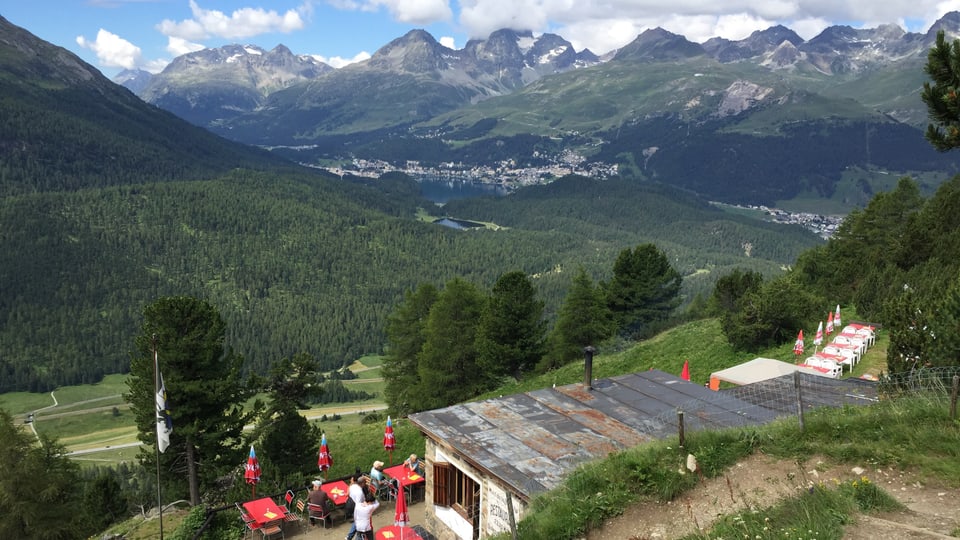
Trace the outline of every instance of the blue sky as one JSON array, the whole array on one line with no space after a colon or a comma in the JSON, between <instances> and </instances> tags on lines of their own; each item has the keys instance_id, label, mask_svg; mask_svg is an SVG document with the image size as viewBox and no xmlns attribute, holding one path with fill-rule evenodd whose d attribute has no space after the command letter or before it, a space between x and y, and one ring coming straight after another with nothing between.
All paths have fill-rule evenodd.
<instances>
[{"instance_id":1,"label":"blue sky","mask_svg":"<svg viewBox=\"0 0 960 540\"><path fill-rule=\"evenodd\" d=\"M123 68L139 68L158 73L172 58L192 51L232 43L253 44L269 50L282 43L297 54L309 54L337 68L367 58L382 46L412 29L423 28L443 44L460 50L470 38L486 38L494 29L507 28L556 33L571 41L577 50L588 48L599 55L627 44L645 29L661 27L700 43L713 36L738 39L776 24L786 25L807 40L834 23L868 28L889 22L910 31L924 31L947 11L960 11L960 0L726 0L244 0L7 0L0 15L45 40L70 50L111 78Z\"/></svg>"}]
</instances>

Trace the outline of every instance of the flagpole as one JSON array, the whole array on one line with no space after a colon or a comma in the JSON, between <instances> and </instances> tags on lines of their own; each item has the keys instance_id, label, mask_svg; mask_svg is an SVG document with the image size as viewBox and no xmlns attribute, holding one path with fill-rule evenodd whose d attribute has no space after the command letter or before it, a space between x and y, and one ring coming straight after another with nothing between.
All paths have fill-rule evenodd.
<instances>
[{"instance_id":1,"label":"flagpole","mask_svg":"<svg viewBox=\"0 0 960 540\"><path fill-rule=\"evenodd\" d=\"M155 445L156 470L157 478L157 495L159 511L159 534L160 540L163 540L163 510L161 486L159 439ZM155 372L154 377L155 386L154 391L154 407L156 410L156 397L160 390L159 385L159 374L158 357L156 341L156 334L154 333L152 337L152 347L153 351ZM157 410L154 415L159 414Z\"/></svg>"}]
</instances>

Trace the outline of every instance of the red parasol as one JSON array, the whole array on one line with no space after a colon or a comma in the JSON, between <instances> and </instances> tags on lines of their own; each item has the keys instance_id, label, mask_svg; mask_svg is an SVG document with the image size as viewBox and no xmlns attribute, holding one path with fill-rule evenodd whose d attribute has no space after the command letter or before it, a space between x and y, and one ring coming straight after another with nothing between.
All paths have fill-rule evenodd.
<instances>
[{"instance_id":1,"label":"red parasol","mask_svg":"<svg viewBox=\"0 0 960 540\"><path fill-rule=\"evenodd\" d=\"M258 460L255 453L253 445L251 445L248 459L245 468L244 477L247 483L252 485L252 493L255 497L256 484L259 482L261 470Z\"/></svg>"},{"instance_id":2,"label":"red parasol","mask_svg":"<svg viewBox=\"0 0 960 540\"><path fill-rule=\"evenodd\" d=\"M405 498L405 490L401 486L396 497L395 521L395 525L401 527L405 527L410 521Z\"/></svg>"},{"instance_id":3,"label":"red parasol","mask_svg":"<svg viewBox=\"0 0 960 540\"><path fill-rule=\"evenodd\" d=\"M392 467L392 453L395 448L395 437L393 431L392 421L389 415L388 417L385 430L383 443L385 450L389 451L390 459L390 464Z\"/></svg>"},{"instance_id":4,"label":"red parasol","mask_svg":"<svg viewBox=\"0 0 960 540\"><path fill-rule=\"evenodd\" d=\"M795 355L799 356L804 353L804 340L802 328L799 332L793 351Z\"/></svg>"},{"instance_id":5,"label":"red parasol","mask_svg":"<svg viewBox=\"0 0 960 540\"><path fill-rule=\"evenodd\" d=\"M325 472L327 470L333 465L333 460L328 448L325 433L322 436L318 457L318 466L320 470Z\"/></svg>"},{"instance_id":6,"label":"red parasol","mask_svg":"<svg viewBox=\"0 0 960 540\"><path fill-rule=\"evenodd\" d=\"M685 360L683 365L681 374L681 378L687 381L690 381L689 363L688 360Z\"/></svg>"},{"instance_id":7,"label":"red parasol","mask_svg":"<svg viewBox=\"0 0 960 540\"><path fill-rule=\"evenodd\" d=\"M826 334L830 335L833 331L834 327L833 315L832 311L828 313L828 319L826 325Z\"/></svg>"}]
</instances>

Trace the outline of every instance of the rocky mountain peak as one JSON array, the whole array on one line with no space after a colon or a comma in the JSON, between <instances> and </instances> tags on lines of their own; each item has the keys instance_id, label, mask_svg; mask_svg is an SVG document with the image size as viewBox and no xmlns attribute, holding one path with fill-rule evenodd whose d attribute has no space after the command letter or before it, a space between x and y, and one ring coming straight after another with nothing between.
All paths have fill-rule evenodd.
<instances>
[{"instance_id":1,"label":"rocky mountain peak","mask_svg":"<svg viewBox=\"0 0 960 540\"><path fill-rule=\"evenodd\" d=\"M952 11L945 14L933 24L925 35L926 43L933 43L938 32L942 30L948 38L955 38L960 37L960 12L956 11Z\"/></svg>"},{"instance_id":2,"label":"rocky mountain peak","mask_svg":"<svg viewBox=\"0 0 960 540\"><path fill-rule=\"evenodd\" d=\"M448 65L445 52L454 52L436 41L432 35L421 29L416 29L410 31L403 36L393 40L376 51L366 65L373 67L394 71L427 73L446 69Z\"/></svg>"},{"instance_id":3,"label":"rocky mountain peak","mask_svg":"<svg viewBox=\"0 0 960 540\"><path fill-rule=\"evenodd\" d=\"M691 42L684 37L670 32L662 28L657 28L645 30L636 39L619 50L614 57L614 60L653 61L666 61L692 57L705 54L705 48L699 44Z\"/></svg>"}]
</instances>

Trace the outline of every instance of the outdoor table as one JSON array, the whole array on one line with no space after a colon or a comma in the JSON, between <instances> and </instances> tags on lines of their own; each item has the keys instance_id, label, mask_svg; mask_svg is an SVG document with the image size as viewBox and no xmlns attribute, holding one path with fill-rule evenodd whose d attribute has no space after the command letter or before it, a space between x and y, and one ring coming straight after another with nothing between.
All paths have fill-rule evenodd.
<instances>
[{"instance_id":1,"label":"outdoor table","mask_svg":"<svg viewBox=\"0 0 960 540\"><path fill-rule=\"evenodd\" d=\"M391 525L378 529L375 533L375 540L422 540L422 537L413 528L407 527L402 527L395 525Z\"/></svg>"},{"instance_id":2,"label":"outdoor table","mask_svg":"<svg viewBox=\"0 0 960 540\"><path fill-rule=\"evenodd\" d=\"M333 504L339 507L345 504L348 498L348 486L343 480L336 481L327 483L326 482L321 485L321 489L326 492Z\"/></svg>"},{"instance_id":3,"label":"outdoor table","mask_svg":"<svg viewBox=\"0 0 960 540\"><path fill-rule=\"evenodd\" d=\"M383 472L391 478L397 480L401 487L406 487L411 485L425 482L425 478L414 471L409 470L403 463L386 469Z\"/></svg>"},{"instance_id":4,"label":"outdoor table","mask_svg":"<svg viewBox=\"0 0 960 540\"><path fill-rule=\"evenodd\" d=\"M274 501L271 498L268 497L243 503L244 508L250 516L255 520L258 525L262 526L268 523L280 521L285 518L286 512Z\"/></svg>"}]
</instances>

